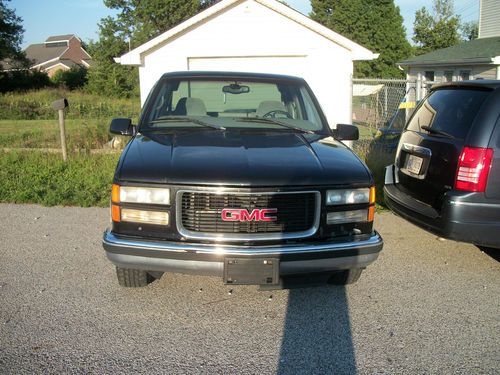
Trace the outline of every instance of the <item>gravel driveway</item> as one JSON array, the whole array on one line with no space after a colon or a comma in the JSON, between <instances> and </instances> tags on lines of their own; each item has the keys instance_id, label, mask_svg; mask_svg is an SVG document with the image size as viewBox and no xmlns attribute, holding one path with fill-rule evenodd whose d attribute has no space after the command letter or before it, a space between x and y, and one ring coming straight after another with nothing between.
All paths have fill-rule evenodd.
<instances>
[{"instance_id":1,"label":"gravel driveway","mask_svg":"<svg viewBox=\"0 0 500 375\"><path fill-rule=\"evenodd\" d=\"M378 215L375 225L385 239L385 247L378 261L367 269L358 283L347 288L330 286L263 292L254 287L225 287L218 278L166 274L160 281L142 289L123 289L118 286L112 265L106 259L101 246L101 233L109 222L107 209L50 208L28 205L0 205L0 373L139 373L310 374L489 374L500 373L500 266L498 253L488 254L471 245L440 240L389 213Z\"/></svg>"}]
</instances>

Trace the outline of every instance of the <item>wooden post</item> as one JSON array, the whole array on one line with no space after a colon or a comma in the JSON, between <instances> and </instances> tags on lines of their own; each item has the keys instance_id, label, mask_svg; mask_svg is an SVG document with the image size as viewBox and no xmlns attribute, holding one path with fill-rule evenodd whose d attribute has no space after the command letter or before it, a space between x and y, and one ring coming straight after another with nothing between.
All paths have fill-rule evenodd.
<instances>
[{"instance_id":1,"label":"wooden post","mask_svg":"<svg viewBox=\"0 0 500 375\"><path fill-rule=\"evenodd\" d=\"M62 153L63 159L66 163L67 159L67 147L66 143L65 124L64 113L64 109L60 109L58 110L59 122L60 134Z\"/></svg>"},{"instance_id":2,"label":"wooden post","mask_svg":"<svg viewBox=\"0 0 500 375\"><path fill-rule=\"evenodd\" d=\"M64 113L64 109L68 107L68 102L65 98L63 99L57 100L52 103L52 107L53 109L58 111L60 134L62 153L63 159L66 163L67 159L67 148L66 143L65 126Z\"/></svg>"}]
</instances>

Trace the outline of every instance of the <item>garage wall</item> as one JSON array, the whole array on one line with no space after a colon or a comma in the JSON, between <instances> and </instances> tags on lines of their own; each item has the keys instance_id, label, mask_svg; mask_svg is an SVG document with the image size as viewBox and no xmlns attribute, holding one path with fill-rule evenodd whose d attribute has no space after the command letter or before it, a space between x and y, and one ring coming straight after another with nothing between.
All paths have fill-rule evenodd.
<instances>
[{"instance_id":1,"label":"garage wall","mask_svg":"<svg viewBox=\"0 0 500 375\"><path fill-rule=\"evenodd\" d=\"M274 73L300 76L306 79L317 96L332 126L338 123L349 123L351 119L351 89L352 63L349 51L312 31L258 3L248 1L232 7L216 17L174 39L143 56L143 65L139 68L141 83L141 99L143 104L154 83L166 72L190 70L221 70Z\"/></svg>"}]
</instances>

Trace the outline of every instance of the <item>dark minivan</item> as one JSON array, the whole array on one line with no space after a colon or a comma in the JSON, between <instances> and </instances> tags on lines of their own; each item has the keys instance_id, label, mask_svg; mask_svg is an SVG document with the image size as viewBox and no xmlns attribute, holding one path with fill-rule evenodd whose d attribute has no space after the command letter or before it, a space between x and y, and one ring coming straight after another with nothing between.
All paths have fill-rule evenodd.
<instances>
[{"instance_id":1,"label":"dark minivan","mask_svg":"<svg viewBox=\"0 0 500 375\"><path fill-rule=\"evenodd\" d=\"M500 248L500 81L479 80L473 81L448 83L434 86L429 94L419 105L407 124L400 139L394 164L386 168L384 193L387 204L396 214L429 231L445 238L472 243L480 246Z\"/></svg>"}]
</instances>

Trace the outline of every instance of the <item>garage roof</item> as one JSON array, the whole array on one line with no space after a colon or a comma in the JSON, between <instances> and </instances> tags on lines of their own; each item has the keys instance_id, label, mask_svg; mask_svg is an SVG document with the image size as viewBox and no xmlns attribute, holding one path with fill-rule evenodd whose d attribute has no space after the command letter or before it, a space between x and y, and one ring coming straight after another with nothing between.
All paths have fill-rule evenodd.
<instances>
[{"instance_id":1,"label":"garage roof","mask_svg":"<svg viewBox=\"0 0 500 375\"><path fill-rule=\"evenodd\" d=\"M379 56L369 50L316 22L299 12L275 0L252 0L288 18L313 31L350 51L354 60L373 60ZM206 20L215 16L231 6L236 5L245 0L223 0L218 3L201 12L184 22L118 58L115 58L115 61L124 65L142 65L141 56L159 45L164 43L190 28L199 24Z\"/></svg>"}]
</instances>

